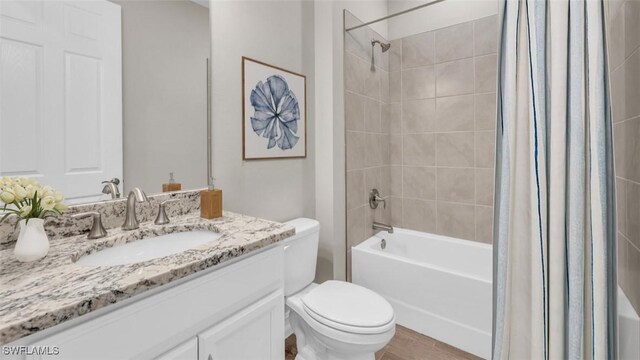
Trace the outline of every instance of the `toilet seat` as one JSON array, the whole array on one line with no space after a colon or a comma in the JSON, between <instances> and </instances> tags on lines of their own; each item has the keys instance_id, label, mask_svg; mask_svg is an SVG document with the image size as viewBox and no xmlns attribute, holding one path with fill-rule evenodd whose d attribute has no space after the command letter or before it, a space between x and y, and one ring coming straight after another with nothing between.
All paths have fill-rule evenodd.
<instances>
[{"instance_id":1,"label":"toilet seat","mask_svg":"<svg viewBox=\"0 0 640 360\"><path fill-rule=\"evenodd\" d=\"M318 323L336 330L356 334L379 334L386 333L395 326L395 315L392 307L384 298L372 291L358 285L341 281L328 281L315 287L300 297L300 301L306 314Z\"/></svg>"}]
</instances>

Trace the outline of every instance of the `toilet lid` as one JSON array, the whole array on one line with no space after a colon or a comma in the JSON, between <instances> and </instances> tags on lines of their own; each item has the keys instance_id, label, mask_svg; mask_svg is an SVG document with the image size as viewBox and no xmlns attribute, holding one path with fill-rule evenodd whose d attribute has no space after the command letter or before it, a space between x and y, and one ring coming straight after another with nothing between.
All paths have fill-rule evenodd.
<instances>
[{"instance_id":1,"label":"toilet lid","mask_svg":"<svg viewBox=\"0 0 640 360\"><path fill-rule=\"evenodd\" d=\"M330 280L316 287L301 298L303 304L307 313L317 321L331 327L336 327L335 325L344 325L349 328L379 328L389 324L395 319L393 308L384 298L372 291L358 285L341 281Z\"/></svg>"}]
</instances>

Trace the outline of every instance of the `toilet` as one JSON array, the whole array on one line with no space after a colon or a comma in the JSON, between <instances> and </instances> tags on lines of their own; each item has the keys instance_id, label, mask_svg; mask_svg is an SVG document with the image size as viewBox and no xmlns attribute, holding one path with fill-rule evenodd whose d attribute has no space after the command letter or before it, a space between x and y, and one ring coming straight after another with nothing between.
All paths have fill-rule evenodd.
<instances>
[{"instance_id":1,"label":"toilet","mask_svg":"<svg viewBox=\"0 0 640 360\"><path fill-rule=\"evenodd\" d=\"M298 354L295 360L371 360L375 358L375 352L384 347L395 334L395 313L389 302L376 293L361 286L346 282L332 280L319 284L314 283L319 236L319 222L312 219L300 218L286 222L296 228L296 235L284 241L285 274L284 279L286 311L285 335L296 334Z\"/></svg>"}]
</instances>

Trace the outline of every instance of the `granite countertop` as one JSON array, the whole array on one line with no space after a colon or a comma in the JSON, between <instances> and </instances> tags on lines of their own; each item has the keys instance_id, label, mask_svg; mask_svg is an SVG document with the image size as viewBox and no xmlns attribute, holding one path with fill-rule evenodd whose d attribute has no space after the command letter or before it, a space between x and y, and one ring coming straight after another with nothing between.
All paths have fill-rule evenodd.
<instances>
[{"instance_id":1,"label":"granite countertop","mask_svg":"<svg viewBox=\"0 0 640 360\"><path fill-rule=\"evenodd\" d=\"M85 234L52 241L48 256L34 263L19 263L13 255L13 249L0 250L0 344L5 344L82 315L163 285L277 242L296 234L292 226L224 211L223 217L212 220L201 219L196 215L185 215L172 218L171 223L166 225L142 224L138 230L124 231L119 228L109 230L107 237L96 240L88 240ZM168 256L134 264L102 267L80 265L75 263L78 258L104 248L152 236L192 230L210 230L221 234L220 238L192 249Z\"/></svg>"}]
</instances>

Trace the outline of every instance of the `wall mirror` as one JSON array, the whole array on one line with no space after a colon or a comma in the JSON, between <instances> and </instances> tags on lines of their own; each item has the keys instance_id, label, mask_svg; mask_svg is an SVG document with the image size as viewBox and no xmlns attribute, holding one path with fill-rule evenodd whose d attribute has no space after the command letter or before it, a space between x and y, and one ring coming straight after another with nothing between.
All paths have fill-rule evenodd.
<instances>
[{"instance_id":1,"label":"wall mirror","mask_svg":"<svg viewBox=\"0 0 640 360\"><path fill-rule=\"evenodd\" d=\"M0 7L0 176L30 176L63 192L70 204L111 199L114 186L105 183L113 179L122 197L133 187L139 187L149 194L160 192L172 173L183 189L201 188L207 184L207 122L207 59L210 54L209 10L205 0L115 0L63 1L2 1Z\"/></svg>"}]
</instances>

